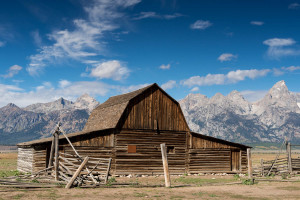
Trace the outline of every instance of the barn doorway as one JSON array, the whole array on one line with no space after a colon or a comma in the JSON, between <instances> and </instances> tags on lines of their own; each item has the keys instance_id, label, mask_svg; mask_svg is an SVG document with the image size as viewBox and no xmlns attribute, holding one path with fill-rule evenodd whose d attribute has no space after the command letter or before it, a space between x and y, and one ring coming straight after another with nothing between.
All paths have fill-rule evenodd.
<instances>
[{"instance_id":1,"label":"barn doorway","mask_svg":"<svg viewBox=\"0 0 300 200\"><path fill-rule=\"evenodd\" d=\"M231 150L231 171L240 171L241 158L240 155L240 150L236 150L235 149Z\"/></svg>"}]
</instances>

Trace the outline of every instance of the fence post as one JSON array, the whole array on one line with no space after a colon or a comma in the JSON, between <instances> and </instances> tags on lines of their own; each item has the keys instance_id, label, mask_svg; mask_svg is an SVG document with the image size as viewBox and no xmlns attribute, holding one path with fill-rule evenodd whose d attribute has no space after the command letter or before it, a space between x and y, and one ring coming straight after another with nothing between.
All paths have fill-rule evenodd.
<instances>
[{"instance_id":1,"label":"fence post","mask_svg":"<svg viewBox=\"0 0 300 200\"><path fill-rule=\"evenodd\" d=\"M247 153L248 167L248 178L251 179L252 179L252 165L251 152L251 148L247 148Z\"/></svg>"},{"instance_id":2,"label":"fence post","mask_svg":"<svg viewBox=\"0 0 300 200\"><path fill-rule=\"evenodd\" d=\"M54 136L55 138L55 167L54 165L55 169L55 180L57 181L59 180L58 173L59 175L58 169L59 171L59 132L57 131Z\"/></svg>"},{"instance_id":3,"label":"fence post","mask_svg":"<svg viewBox=\"0 0 300 200\"><path fill-rule=\"evenodd\" d=\"M263 159L260 160L261 168L261 175L264 176L264 168Z\"/></svg>"},{"instance_id":4,"label":"fence post","mask_svg":"<svg viewBox=\"0 0 300 200\"><path fill-rule=\"evenodd\" d=\"M292 165L291 150L291 144L289 141L287 144L287 153L288 161L287 159L288 163L288 169L289 173L292 173Z\"/></svg>"},{"instance_id":5,"label":"fence post","mask_svg":"<svg viewBox=\"0 0 300 200\"><path fill-rule=\"evenodd\" d=\"M163 164L164 171L165 183L165 187L169 187L171 186L170 177L168 165L167 155L165 143L161 144L160 143L162 156Z\"/></svg>"}]
</instances>

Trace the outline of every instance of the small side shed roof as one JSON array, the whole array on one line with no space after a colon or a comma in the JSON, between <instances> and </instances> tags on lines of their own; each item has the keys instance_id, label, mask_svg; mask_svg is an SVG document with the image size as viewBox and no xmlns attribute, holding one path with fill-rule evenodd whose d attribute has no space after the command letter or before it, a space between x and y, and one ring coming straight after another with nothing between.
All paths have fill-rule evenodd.
<instances>
[{"instance_id":1,"label":"small side shed roof","mask_svg":"<svg viewBox=\"0 0 300 200\"><path fill-rule=\"evenodd\" d=\"M44 138L36 140L20 143L17 144L17 146L22 147L26 147L36 145L44 144L50 142L52 142L52 138L54 137L47 137L49 138ZM82 135L92 134L96 132L99 132L99 134L103 134L107 131L111 130L113 129L105 129L107 130L95 131L83 131L77 132L66 134L68 138L71 138ZM65 139L65 136L63 135L59 135L59 140L64 139Z\"/></svg>"},{"instance_id":2,"label":"small side shed roof","mask_svg":"<svg viewBox=\"0 0 300 200\"><path fill-rule=\"evenodd\" d=\"M219 143L228 145L240 148L252 148L252 147L238 143L231 142L226 140L221 139L210 136L204 135L199 133L193 132L191 132L192 135L197 137L212 141L218 142Z\"/></svg>"}]
</instances>

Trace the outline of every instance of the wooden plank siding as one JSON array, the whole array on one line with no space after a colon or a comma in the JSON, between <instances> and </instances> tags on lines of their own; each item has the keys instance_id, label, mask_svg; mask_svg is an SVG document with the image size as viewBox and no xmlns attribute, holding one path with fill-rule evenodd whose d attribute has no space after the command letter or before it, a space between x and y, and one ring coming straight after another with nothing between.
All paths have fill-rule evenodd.
<instances>
[{"instance_id":1,"label":"wooden plank siding","mask_svg":"<svg viewBox=\"0 0 300 200\"><path fill-rule=\"evenodd\" d=\"M211 172L230 172L231 170L231 150L229 149L221 149L208 148L204 149L190 149L189 152L189 161L188 172L190 173Z\"/></svg>"},{"instance_id":2,"label":"wooden plank siding","mask_svg":"<svg viewBox=\"0 0 300 200\"><path fill-rule=\"evenodd\" d=\"M133 99L125 110L120 123L121 128L125 129L146 130L154 130L157 128L156 123L157 121L159 130L185 131L189 131L189 128L186 123L185 119L183 115L180 107L178 103L176 103L160 90L157 88L153 88L140 95Z\"/></svg>"},{"instance_id":3,"label":"wooden plank siding","mask_svg":"<svg viewBox=\"0 0 300 200\"><path fill-rule=\"evenodd\" d=\"M119 174L163 174L162 160L160 148L160 143L166 143L167 147L175 147L175 152L167 154L168 158L169 168L171 174L181 174L185 173L185 164L186 144L185 140L186 134L185 132L175 132L161 131L159 134L155 131L143 131L123 130L118 134L116 136L116 155L115 159L116 173ZM136 145L136 153L128 153L128 145Z\"/></svg>"},{"instance_id":4,"label":"wooden plank siding","mask_svg":"<svg viewBox=\"0 0 300 200\"><path fill-rule=\"evenodd\" d=\"M20 148L19 146L18 151L17 169L17 170L24 173L32 173L33 171L33 162L34 148Z\"/></svg>"}]
</instances>

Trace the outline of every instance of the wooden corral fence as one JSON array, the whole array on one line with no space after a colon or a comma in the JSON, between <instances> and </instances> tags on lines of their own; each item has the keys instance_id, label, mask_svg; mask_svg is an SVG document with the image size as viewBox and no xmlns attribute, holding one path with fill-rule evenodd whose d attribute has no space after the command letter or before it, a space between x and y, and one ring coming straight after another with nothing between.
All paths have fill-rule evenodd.
<instances>
[{"instance_id":1,"label":"wooden corral fence","mask_svg":"<svg viewBox=\"0 0 300 200\"><path fill-rule=\"evenodd\" d=\"M94 181L92 177L87 175L92 174L95 179L99 182L106 183L108 179L109 172L108 170L111 164L111 158L107 159L101 158L97 158L89 157L88 164L87 162L86 167L89 168L84 170L80 173L84 176L86 182L90 182L90 183L94 182ZM69 182L72 176L76 171L78 169L82 162L78 157L71 154L64 153L60 153L59 158L59 179L64 181Z\"/></svg>"},{"instance_id":2,"label":"wooden corral fence","mask_svg":"<svg viewBox=\"0 0 300 200\"><path fill-rule=\"evenodd\" d=\"M265 161L261 158L260 165L260 166L253 169L253 175L258 176L268 176L272 174L274 175L287 174L291 174L291 173L295 174L300 173L300 157L296 158L292 158L291 153L292 155L292 147L295 146L300 146L300 145L294 145L289 142L285 141L281 147L280 151L279 151L274 160ZM286 149L286 157L284 158L279 158L282 148L285 143Z\"/></svg>"}]
</instances>

